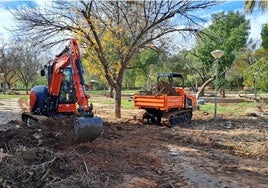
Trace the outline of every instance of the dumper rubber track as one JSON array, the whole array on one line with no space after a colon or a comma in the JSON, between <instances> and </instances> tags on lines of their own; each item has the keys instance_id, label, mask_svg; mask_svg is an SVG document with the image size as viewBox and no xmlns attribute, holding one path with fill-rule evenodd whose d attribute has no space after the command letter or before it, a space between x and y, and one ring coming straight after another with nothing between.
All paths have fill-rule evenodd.
<instances>
[{"instance_id":1,"label":"dumper rubber track","mask_svg":"<svg viewBox=\"0 0 268 188\"><path fill-rule=\"evenodd\" d=\"M146 112L144 113L142 118L144 123L147 124L160 124L161 122L161 115L154 115L148 112Z\"/></svg>"},{"instance_id":2,"label":"dumper rubber track","mask_svg":"<svg viewBox=\"0 0 268 188\"><path fill-rule=\"evenodd\" d=\"M171 127L185 123L189 122L190 120L191 122L192 116L192 110L188 109L190 110L176 111L172 112L168 112L163 115L163 118L167 119L166 120L166 125Z\"/></svg>"},{"instance_id":3,"label":"dumper rubber track","mask_svg":"<svg viewBox=\"0 0 268 188\"><path fill-rule=\"evenodd\" d=\"M142 118L144 123L149 124L160 124L165 125L170 127L174 127L174 126L189 122L192 118L192 109L185 109L187 110L182 110L180 111L176 110L169 112L158 112L157 114L155 110L153 113L151 112L146 111L145 113L144 113Z\"/></svg>"}]
</instances>

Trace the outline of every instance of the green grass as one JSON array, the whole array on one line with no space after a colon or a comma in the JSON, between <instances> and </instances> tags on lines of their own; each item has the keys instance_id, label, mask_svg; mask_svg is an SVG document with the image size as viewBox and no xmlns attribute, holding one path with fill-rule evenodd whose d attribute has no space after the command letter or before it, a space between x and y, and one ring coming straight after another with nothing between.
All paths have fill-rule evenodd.
<instances>
[{"instance_id":1,"label":"green grass","mask_svg":"<svg viewBox=\"0 0 268 188\"><path fill-rule=\"evenodd\" d=\"M255 106L256 105L252 102L242 102L240 103L225 103L227 104L221 103L217 104L217 111L220 113L236 113L240 114L243 113L245 108L254 108ZM199 106L201 111L204 111L212 113L214 112L214 103L206 103L205 105L201 105Z\"/></svg>"},{"instance_id":2,"label":"green grass","mask_svg":"<svg viewBox=\"0 0 268 188\"><path fill-rule=\"evenodd\" d=\"M96 90L92 91L86 91L87 94L92 95L103 95L104 93L104 91L102 90ZM108 92L107 90L106 93Z\"/></svg>"},{"instance_id":3,"label":"green grass","mask_svg":"<svg viewBox=\"0 0 268 188\"><path fill-rule=\"evenodd\" d=\"M96 99L95 100L94 95L90 101L91 103L100 105L114 106L115 102L113 98L106 98L104 101L103 99L101 100ZM133 100L121 99L121 105L122 109L134 109L134 105Z\"/></svg>"},{"instance_id":4,"label":"green grass","mask_svg":"<svg viewBox=\"0 0 268 188\"><path fill-rule=\"evenodd\" d=\"M104 95L105 94L104 90L95 90L93 91L87 91L88 94L93 95ZM121 93L123 95L135 95L133 94L138 93L138 90L122 90ZM109 91L110 90L106 90L106 95L108 95Z\"/></svg>"},{"instance_id":5,"label":"green grass","mask_svg":"<svg viewBox=\"0 0 268 188\"><path fill-rule=\"evenodd\" d=\"M122 100L121 103L122 108L129 109L134 109L134 104L133 100Z\"/></svg>"},{"instance_id":6,"label":"green grass","mask_svg":"<svg viewBox=\"0 0 268 188\"><path fill-rule=\"evenodd\" d=\"M125 95L123 94L128 95L134 95L134 94L139 92L139 90L122 90L122 94Z\"/></svg>"},{"instance_id":7,"label":"green grass","mask_svg":"<svg viewBox=\"0 0 268 188\"><path fill-rule=\"evenodd\" d=\"M27 98L30 96L28 95L6 95L0 94L0 99L7 99L20 98Z\"/></svg>"}]
</instances>

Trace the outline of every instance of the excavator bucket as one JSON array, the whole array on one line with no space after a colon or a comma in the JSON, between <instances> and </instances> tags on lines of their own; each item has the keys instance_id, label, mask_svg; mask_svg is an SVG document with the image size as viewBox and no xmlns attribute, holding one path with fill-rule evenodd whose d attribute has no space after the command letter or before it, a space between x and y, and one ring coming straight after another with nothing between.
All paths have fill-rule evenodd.
<instances>
[{"instance_id":1,"label":"excavator bucket","mask_svg":"<svg viewBox=\"0 0 268 188\"><path fill-rule=\"evenodd\" d=\"M78 143L83 142L91 142L97 138L98 137L99 137L102 132L103 128L103 122L101 118L99 117L77 117L75 120L73 132L73 136L74 142Z\"/></svg>"}]
</instances>

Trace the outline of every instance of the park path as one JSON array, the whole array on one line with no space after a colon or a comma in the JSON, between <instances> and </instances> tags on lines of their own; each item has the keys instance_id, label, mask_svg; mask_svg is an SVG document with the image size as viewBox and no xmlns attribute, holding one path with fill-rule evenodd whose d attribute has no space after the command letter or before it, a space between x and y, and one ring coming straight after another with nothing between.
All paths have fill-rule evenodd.
<instances>
[{"instance_id":1,"label":"park path","mask_svg":"<svg viewBox=\"0 0 268 188\"><path fill-rule=\"evenodd\" d=\"M18 98L2 99L0 97L0 125L2 125L8 123L8 122L20 119L21 113L21 109L18 102Z\"/></svg>"}]
</instances>

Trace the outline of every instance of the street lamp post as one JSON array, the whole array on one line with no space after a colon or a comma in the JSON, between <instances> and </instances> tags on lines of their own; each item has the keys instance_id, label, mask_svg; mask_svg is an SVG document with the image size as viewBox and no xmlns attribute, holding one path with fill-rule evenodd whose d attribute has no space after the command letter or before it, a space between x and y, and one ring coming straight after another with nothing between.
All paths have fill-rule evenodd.
<instances>
[{"instance_id":1,"label":"street lamp post","mask_svg":"<svg viewBox=\"0 0 268 188\"><path fill-rule=\"evenodd\" d=\"M214 123L218 122L217 121L217 89L218 73L218 62L220 58L221 58L224 53L224 51L218 50L214 50L216 51L212 51L211 54L215 59L216 61L216 68L215 73L216 71L215 82L215 94L214 109Z\"/></svg>"}]
</instances>

